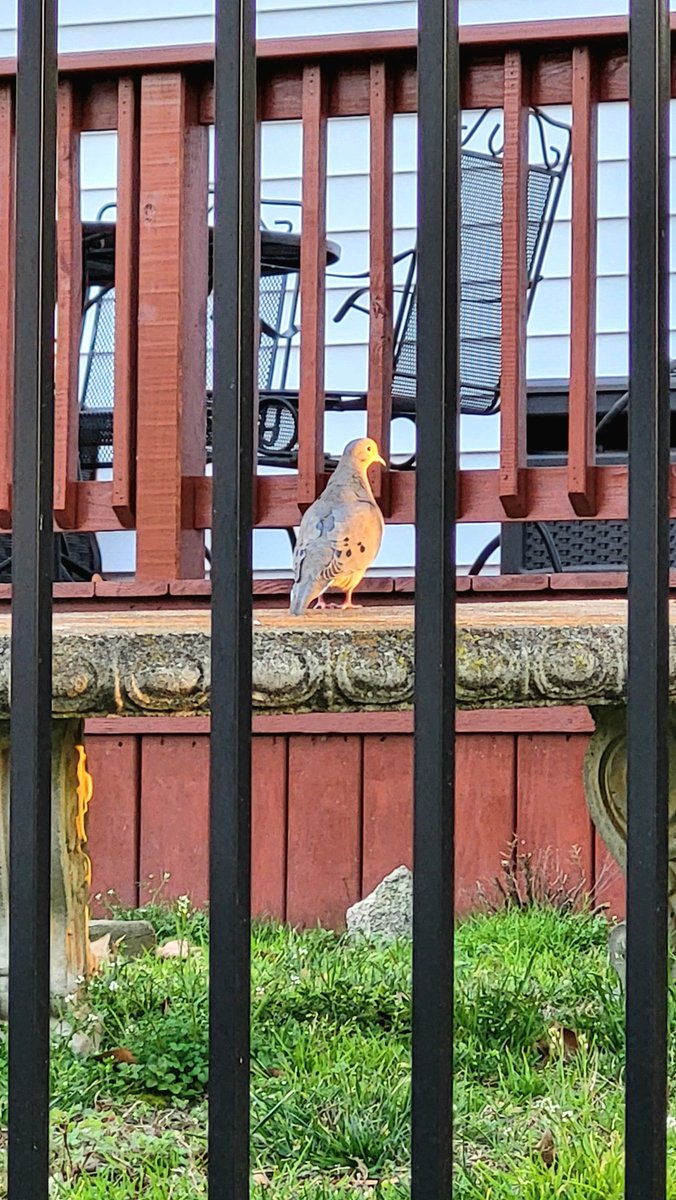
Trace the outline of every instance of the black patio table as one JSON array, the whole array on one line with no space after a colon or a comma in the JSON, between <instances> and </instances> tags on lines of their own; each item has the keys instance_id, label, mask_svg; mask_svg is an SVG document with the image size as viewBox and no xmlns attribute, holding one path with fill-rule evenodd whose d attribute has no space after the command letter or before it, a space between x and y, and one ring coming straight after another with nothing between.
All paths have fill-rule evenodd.
<instances>
[{"instance_id":1,"label":"black patio table","mask_svg":"<svg viewBox=\"0 0 676 1200\"><path fill-rule=\"evenodd\" d=\"M83 294L91 287L109 288L114 286L116 226L114 222L88 221L82 224L83 252ZM261 229L260 234L260 272L262 276L291 274L300 271L301 247L301 234L284 231ZM326 267L336 264L340 257L340 246L334 242L326 241ZM209 227L209 292L212 285L213 227Z\"/></svg>"}]
</instances>

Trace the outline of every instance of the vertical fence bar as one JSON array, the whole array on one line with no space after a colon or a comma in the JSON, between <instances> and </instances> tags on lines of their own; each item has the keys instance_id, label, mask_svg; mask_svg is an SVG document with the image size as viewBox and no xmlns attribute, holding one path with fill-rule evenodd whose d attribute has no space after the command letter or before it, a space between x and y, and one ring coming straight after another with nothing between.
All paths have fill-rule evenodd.
<instances>
[{"instance_id":1,"label":"vertical fence bar","mask_svg":"<svg viewBox=\"0 0 676 1200\"><path fill-rule=\"evenodd\" d=\"M0 521L8 525L11 515L11 502L14 347L13 315L14 311L14 196L15 112L14 89L11 83L5 83L0 88Z\"/></svg>"},{"instance_id":2,"label":"vertical fence bar","mask_svg":"<svg viewBox=\"0 0 676 1200\"><path fill-rule=\"evenodd\" d=\"M327 162L326 89L321 66L310 64L303 69L302 96L303 158L302 222L300 286L301 320L299 413L298 503L307 507L317 496L318 480L324 469L325 291L326 251L326 172Z\"/></svg>"},{"instance_id":3,"label":"vertical fence bar","mask_svg":"<svg viewBox=\"0 0 676 1200\"><path fill-rule=\"evenodd\" d=\"M455 685L455 523L457 512L457 443L459 375L459 275L460 157L458 0L421 0L418 63L418 164L419 328L425 332L418 345L416 519L415 709L414 901L413 925L412 1200L450 1200L452 1181L452 1081L453 987Z\"/></svg>"},{"instance_id":4,"label":"vertical fence bar","mask_svg":"<svg viewBox=\"0 0 676 1200\"><path fill-rule=\"evenodd\" d=\"M500 500L508 517L524 517L527 511L526 426L527 234L528 147L528 110L527 77L521 53L516 49L505 53L504 70L504 133L502 255L502 352L501 391Z\"/></svg>"},{"instance_id":5,"label":"vertical fence bar","mask_svg":"<svg viewBox=\"0 0 676 1200\"><path fill-rule=\"evenodd\" d=\"M56 0L23 0L18 9L16 208L15 370L11 680L9 972L8 1200L45 1200L48 1194L49 1028L52 637L51 623L54 370L56 110Z\"/></svg>"},{"instance_id":6,"label":"vertical fence bar","mask_svg":"<svg viewBox=\"0 0 676 1200\"><path fill-rule=\"evenodd\" d=\"M597 163L597 94L594 62L589 47L581 46L572 49L573 122L572 127L572 219L571 242L572 265L571 276L571 339L568 474L568 493L574 511L581 516L592 516L596 511L595 478L596 377Z\"/></svg>"},{"instance_id":7,"label":"vertical fence bar","mask_svg":"<svg viewBox=\"0 0 676 1200\"><path fill-rule=\"evenodd\" d=\"M138 326L139 183L140 125L139 100L135 80L123 76L118 83L117 165L118 170L115 272L115 344L114 355L115 401L113 421L113 510L123 519L130 519L134 514Z\"/></svg>"},{"instance_id":8,"label":"vertical fence bar","mask_svg":"<svg viewBox=\"0 0 676 1200\"><path fill-rule=\"evenodd\" d=\"M57 195L58 199L57 264L57 345L55 387L54 510L57 521L65 527L72 527L76 520L79 436L79 355L82 314L82 245L80 199L80 131L79 104L73 81L64 79L58 86Z\"/></svg>"},{"instance_id":9,"label":"vertical fence bar","mask_svg":"<svg viewBox=\"0 0 676 1200\"><path fill-rule=\"evenodd\" d=\"M627 738L628 837L627 868L626 1129L626 1200L663 1200L666 1194L666 1034L667 952L668 710L669 646L668 615L668 489L670 432L668 370L668 216L669 16L667 0L631 0L629 30L630 120L630 307L628 703Z\"/></svg>"},{"instance_id":10,"label":"vertical fence bar","mask_svg":"<svg viewBox=\"0 0 676 1200\"><path fill-rule=\"evenodd\" d=\"M393 334L393 161L392 154L393 132L393 88L386 61L377 59L370 65L370 300L369 357L367 434L377 442L384 460L389 463L392 402ZM384 515L389 516L389 476L383 468L377 468L378 474L374 482L374 493L378 496Z\"/></svg>"},{"instance_id":11,"label":"vertical fence bar","mask_svg":"<svg viewBox=\"0 0 676 1200\"><path fill-rule=\"evenodd\" d=\"M257 228L255 200L256 150L255 0L216 0L215 100L214 327L212 580L211 759L210 792L210 985L209 1200L240 1200L249 1193L249 1066L251 790L252 484L254 467L255 273Z\"/></svg>"}]
</instances>

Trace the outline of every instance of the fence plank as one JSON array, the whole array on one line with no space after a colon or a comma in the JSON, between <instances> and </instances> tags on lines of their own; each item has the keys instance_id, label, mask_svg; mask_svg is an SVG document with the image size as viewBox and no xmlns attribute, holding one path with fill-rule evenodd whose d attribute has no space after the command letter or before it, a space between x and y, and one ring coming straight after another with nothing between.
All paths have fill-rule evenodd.
<instances>
[{"instance_id":1,"label":"fence plank","mask_svg":"<svg viewBox=\"0 0 676 1200\"><path fill-rule=\"evenodd\" d=\"M359 898L361 879L361 812L362 756L361 739L356 736L310 738L312 754L308 753L308 738L294 737L289 738L289 773L287 883L287 920L294 925L314 925L318 920L332 928L343 928L346 908Z\"/></svg>"},{"instance_id":2,"label":"fence plank","mask_svg":"<svg viewBox=\"0 0 676 1200\"><path fill-rule=\"evenodd\" d=\"M571 242L572 266L571 289L571 344L569 414L568 493L575 512L581 516L592 516L596 513L595 462L596 389L596 295L597 189L597 92L594 62L589 47L581 46L572 50L573 88L572 162L572 219Z\"/></svg>"},{"instance_id":3,"label":"fence plank","mask_svg":"<svg viewBox=\"0 0 676 1200\"><path fill-rule=\"evenodd\" d=\"M183 526L183 477L203 475L205 460L205 343L208 260L207 194L208 154L207 128L198 124L198 92L181 72L144 75L142 80L140 190L137 456L137 577L143 579L201 578L204 573L204 534Z\"/></svg>"},{"instance_id":4,"label":"fence plank","mask_svg":"<svg viewBox=\"0 0 676 1200\"><path fill-rule=\"evenodd\" d=\"M582 877L590 891L593 884L593 829L584 797L584 759L589 739L586 735L539 735L520 735L517 740L517 803L516 826L519 852L534 852L536 868L548 882L554 882L561 873L568 875L570 887L574 887ZM557 795L556 805L543 803L543 796Z\"/></svg>"},{"instance_id":5,"label":"fence plank","mask_svg":"<svg viewBox=\"0 0 676 1200\"><path fill-rule=\"evenodd\" d=\"M166 899L188 894L196 905L204 905L208 899L207 874L209 826L208 815L209 741L205 735L188 739L180 734L159 737L151 736L142 738L141 763L140 860L139 875L142 896L158 887L165 873L169 874L160 894Z\"/></svg>"},{"instance_id":6,"label":"fence plank","mask_svg":"<svg viewBox=\"0 0 676 1200\"><path fill-rule=\"evenodd\" d=\"M413 740L410 735L402 734L379 735L365 735L363 743L363 837L362 894L367 896L386 874L400 865L412 867L413 759Z\"/></svg>"},{"instance_id":7,"label":"fence plank","mask_svg":"<svg viewBox=\"0 0 676 1200\"><path fill-rule=\"evenodd\" d=\"M526 464L526 342L527 320L527 256L526 251L528 168L528 91L526 70L520 51L508 50L504 62L504 124L502 262L502 328L500 480L499 493L502 506L508 517L524 517L528 510Z\"/></svg>"},{"instance_id":8,"label":"fence plank","mask_svg":"<svg viewBox=\"0 0 676 1200\"><path fill-rule=\"evenodd\" d=\"M14 169L15 121L13 86L5 82L0 88L0 523L8 524L11 518L11 488L12 466L14 339Z\"/></svg>"},{"instance_id":9,"label":"fence plank","mask_svg":"<svg viewBox=\"0 0 676 1200\"><path fill-rule=\"evenodd\" d=\"M59 84L58 99L57 169L57 326L55 380L54 515L61 527L72 528L76 522L76 487L78 476L79 438L79 353L82 316L82 246L80 196L80 114L78 97L72 80L64 80Z\"/></svg>"},{"instance_id":10,"label":"fence plank","mask_svg":"<svg viewBox=\"0 0 676 1200\"><path fill-rule=\"evenodd\" d=\"M476 908L478 899L477 884L481 883L489 894L493 894L493 881L500 873L500 866L513 837L516 806L515 781L516 739L510 735L479 734L458 736L456 746L456 766L455 891L457 912L461 914Z\"/></svg>"},{"instance_id":11,"label":"fence plank","mask_svg":"<svg viewBox=\"0 0 676 1200\"><path fill-rule=\"evenodd\" d=\"M113 422L113 470L112 503L114 512L123 520L133 519L135 500L137 369L138 328L139 198L140 116L136 82L124 76L118 83L117 165L118 169L115 267L115 402Z\"/></svg>"},{"instance_id":12,"label":"fence plank","mask_svg":"<svg viewBox=\"0 0 676 1200\"><path fill-rule=\"evenodd\" d=\"M114 901L131 906L139 903L138 877L139 871L140 738L124 734L115 736L91 737L86 742L88 767L93 781L93 795L87 818L88 851L92 864L92 894L114 890ZM100 903L93 901L93 911L105 912L106 895ZM145 894L140 902L148 900Z\"/></svg>"},{"instance_id":13,"label":"fence plank","mask_svg":"<svg viewBox=\"0 0 676 1200\"><path fill-rule=\"evenodd\" d=\"M299 439L297 495L299 506L307 506L315 499L324 462L324 378L326 235L326 157L327 153L326 88L321 66L316 63L304 67L302 88L303 162L302 224L300 288L301 318L299 416Z\"/></svg>"},{"instance_id":14,"label":"fence plank","mask_svg":"<svg viewBox=\"0 0 676 1200\"><path fill-rule=\"evenodd\" d=\"M268 917L283 921L286 914L286 855L288 743L285 737L256 736L252 744L252 889L251 910L257 917Z\"/></svg>"},{"instance_id":15,"label":"fence plank","mask_svg":"<svg viewBox=\"0 0 676 1200\"><path fill-rule=\"evenodd\" d=\"M385 59L372 62L370 66L370 300L367 435L375 440L385 461L389 463L392 400L393 344L393 106L393 86ZM377 466L373 481L373 489L385 516L389 516L389 475L383 468Z\"/></svg>"}]
</instances>

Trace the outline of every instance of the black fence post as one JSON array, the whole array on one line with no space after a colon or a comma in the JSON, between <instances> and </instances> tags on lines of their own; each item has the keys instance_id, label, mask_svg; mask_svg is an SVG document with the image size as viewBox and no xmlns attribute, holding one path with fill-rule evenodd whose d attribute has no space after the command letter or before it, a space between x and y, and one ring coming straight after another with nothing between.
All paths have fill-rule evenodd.
<instances>
[{"instance_id":1,"label":"black fence post","mask_svg":"<svg viewBox=\"0 0 676 1200\"><path fill-rule=\"evenodd\" d=\"M57 0L21 0L18 6L18 38L16 156L16 241L12 635L11 656L9 1033L8 1200L46 1200L48 1193L49 1145L49 1043L52 630L53 519L52 514L53 471L56 131L56 50Z\"/></svg>"},{"instance_id":2,"label":"black fence post","mask_svg":"<svg viewBox=\"0 0 676 1200\"><path fill-rule=\"evenodd\" d=\"M250 844L252 571L251 552L254 407L255 386L254 297L256 252L255 190L256 102L254 1L217 0L215 42L215 144L216 170L213 265L214 296L213 409L213 503L211 569L212 591L210 838L210 982L209 1151L208 1183L210 1200L240 1200L249 1193Z\"/></svg>"},{"instance_id":3,"label":"black fence post","mask_svg":"<svg viewBox=\"0 0 676 1200\"><path fill-rule=\"evenodd\" d=\"M668 514L669 432L668 331L668 131L670 80L670 38L667 0L632 0L630 7L629 65L630 77L630 331L629 471L629 560L627 770L628 808L627 889L626 1113L626 1200L663 1200L666 1193L666 1087L668 756L668 688L669 666L668 602L669 527Z\"/></svg>"},{"instance_id":4,"label":"black fence post","mask_svg":"<svg viewBox=\"0 0 676 1200\"><path fill-rule=\"evenodd\" d=\"M455 543L459 353L460 96L457 0L421 0L418 57L418 248L419 326L417 406L415 657L415 800L414 833L412 1152L412 1200L450 1200L452 1181L452 1058L453 1012L455 623Z\"/></svg>"}]
</instances>

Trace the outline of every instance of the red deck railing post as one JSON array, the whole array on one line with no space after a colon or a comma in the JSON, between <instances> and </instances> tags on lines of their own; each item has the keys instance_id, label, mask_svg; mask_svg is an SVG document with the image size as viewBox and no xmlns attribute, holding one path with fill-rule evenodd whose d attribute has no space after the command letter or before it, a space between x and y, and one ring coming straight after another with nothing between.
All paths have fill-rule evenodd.
<instances>
[{"instance_id":1,"label":"red deck railing post","mask_svg":"<svg viewBox=\"0 0 676 1200\"><path fill-rule=\"evenodd\" d=\"M82 316L82 247L80 181L80 149L81 133L79 97L73 80L62 80L58 90L57 179L57 317L55 379L54 496L54 513L56 521L64 528L74 528L77 524L77 493L79 442L79 359Z\"/></svg>"},{"instance_id":2,"label":"red deck railing post","mask_svg":"<svg viewBox=\"0 0 676 1200\"><path fill-rule=\"evenodd\" d=\"M135 504L138 313L140 123L140 110L137 86L132 78L124 77L118 81L118 138L117 153L118 173L115 274L115 400L113 424L113 509L122 520L133 520Z\"/></svg>"},{"instance_id":3,"label":"red deck railing post","mask_svg":"<svg viewBox=\"0 0 676 1200\"><path fill-rule=\"evenodd\" d=\"M568 495L575 512L581 516L594 516L596 509L595 444L596 406L596 307L597 179L597 92L594 62L589 47L581 46L572 50L572 143L571 326L568 471Z\"/></svg>"},{"instance_id":4,"label":"red deck railing post","mask_svg":"<svg viewBox=\"0 0 676 1200\"><path fill-rule=\"evenodd\" d=\"M325 80L321 64L305 65L302 77L303 173L300 292L301 318L298 474L298 504L307 507L316 497L324 467L325 294L326 248L327 97Z\"/></svg>"},{"instance_id":5,"label":"red deck railing post","mask_svg":"<svg viewBox=\"0 0 676 1200\"><path fill-rule=\"evenodd\" d=\"M527 74L521 52L509 49L504 58L504 136L503 193L501 431L499 496L505 515L516 518L525 516L528 509L526 463L526 415L527 233L528 145L528 93Z\"/></svg>"},{"instance_id":6,"label":"red deck railing post","mask_svg":"<svg viewBox=\"0 0 676 1200\"><path fill-rule=\"evenodd\" d=\"M14 155L15 129L14 89L11 82L0 85L0 523L7 526L11 519L11 490L12 468L14 341L13 317L14 303Z\"/></svg>"},{"instance_id":7,"label":"red deck railing post","mask_svg":"<svg viewBox=\"0 0 676 1200\"><path fill-rule=\"evenodd\" d=\"M385 461L389 463L392 404L393 337L393 99L392 82L386 59L377 59L370 64L370 299L368 405L367 434L375 440ZM390 516L389 472L377 467L374 490L385 516Z\"/></svg>"},{"instance_id":8,"label":"red deck railing post","mask_svg":"<svg viewBox=\"0 0 676 1200\"><path fill-rule=\"evenodd\" d=\"M142 82L140 177L137 464L137 578L147 579L201 578L204 573L204 534L192 526L192 495L184 495L184 478L203 475L205 460L205 344L208 255L207 197L208 185L208 129L199 123L199 91L182 71L144 75Z\"/></svg>"}]
</instances>

